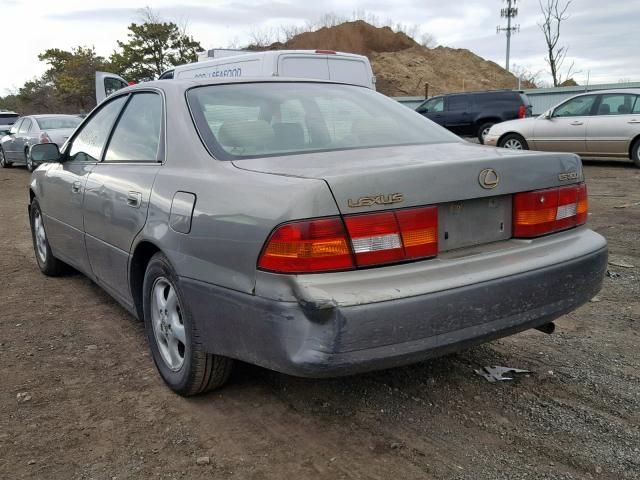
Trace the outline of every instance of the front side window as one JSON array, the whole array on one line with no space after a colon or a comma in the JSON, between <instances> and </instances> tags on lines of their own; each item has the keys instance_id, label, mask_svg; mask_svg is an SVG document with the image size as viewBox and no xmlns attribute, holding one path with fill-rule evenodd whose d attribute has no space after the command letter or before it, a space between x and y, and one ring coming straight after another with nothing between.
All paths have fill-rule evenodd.
<instances>
[{"instance_id":1,"label":"front side window","mask_svg":"<svg viewBox=\"0 0 640 480\"><path fill-rule=\"evenodd\" d=\"M562 117L585 116L589 116L596 97L595 95L587 95L573 98L556 108L553 114L553 117Z\"/></svg>"},{"instance_id":2,"label":"front side window","mask_svg":"<svg viewBox=\"0 0 640 480\"><path fill-rule=\"evenodd\" d=\"M634 104L635 96L630 94L603 94L597 113L599 115L618 115L631 114Z\"/></svg>"},{"instance_id":3,"label":"front side window","mask_svg":"<svg viewBox=\"0 0 640 480\"><path fill-rule=\"evenodd\" d=\"M444 99L445 98L441 97L440 98L432 99L428 101L423 105L426 109L425 111L429 113L436 113L443 112L444 110Z\"/></svg>"},{"instance_id":4,"label":"front side window","mask_svg":"<svg viewBox=\"0 0 640 480\"><path fill-rule=\"evenodd\" d=\"M119 79L111 77L104 77L104 85L106 97L117 91L128 86L127 83Z\"/></svg>"},{"instance_id":5,"label":"front side window","mask_svg":"<svg viewBox=\"0 0 640 480\"><path fill-rule=\"evenodd\" d=\"M270 82L195 87L187 91L187 99L201 137L217 158L225 160L296 154L317 151L329 151L402 145L459 142L457 137L397 102L369 89L355 86L306 82Z\"/></svg>"},{"instance_id":6,"label":"front side window","mask_svg":"<svg viewBox=\"0 0 640 480\"><path fill-rule=\"evenodd\" d=\"M109 133L127 97L121 96L107 103L83 125L79 133L74 138L69 151L69 156L70 160L85 161L91 161L96 162L100 160Z\"/></svg>"},{"instance_id":7,"label":"front side window","mask_svg":"<svg viewBox=\"0 0 640 480\"><path fill-rule=\"evenodd\" d=\"M19 128L18 133L20 134L24 134L28 133L31 127L31 120L27 118L25 118Z\"/></svg>"},{"instance_id":8,"label":"front side window","mask_svg":"<svg viewBox=\"0 0 640 480\"><path fill-rule=\"evenodd\" d=\"M157 161L162 119L162 101L160 95L153 93L137 93L132 96L117 124L105 154L105 161Z\"/></svg>"}]
</instances>

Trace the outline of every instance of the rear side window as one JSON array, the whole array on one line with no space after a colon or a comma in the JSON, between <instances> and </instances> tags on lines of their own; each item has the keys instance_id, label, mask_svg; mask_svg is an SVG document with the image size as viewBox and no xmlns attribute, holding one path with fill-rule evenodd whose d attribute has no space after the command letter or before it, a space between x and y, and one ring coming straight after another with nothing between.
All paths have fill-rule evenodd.
<instances>
[{"instance_id":1,"label":"rear side window","mask_svg":"<svg viewBox=\"0 0 640 480\"><path fill-rule=\"evenodd\" d=\"M159 94L153 93L139 93L133 95L117 124L107 149L104 161L157 161L159 150L162 119L162 100Z\"/></svg>"},{"instance_id":2,"label":"rear side window","mask_svg":"<svg viewBox=\"0 0 640 480\"><path fill-rule=\"evenodd\" d=\"M29 119L24 119L18 131L19 134L24 134L29 132L31 128L32 121Z\"/></svg>"},{"instance_id":3,"label":"rear side window","mask_svg":"<svg viewBox=\"0 0 640 480\"><path fill-rule=\"evenodd\" d=\"M635 100L635 96L630 94L603 94L600 104L597 111L597 115L618 115L631 114L632 112Z\"/></svg>"},{"instance_id":4,"label":"rear side window","mask_svg":"<svg viewBox=\"0 0 640 480\"><path fill-rule=\"evenodd\" d=\"M467 111L470 106L470 101L468 96L459 95L449 96L448 103L448 111Z\"/></svg>"},{"instance_id":5,"label":"rear side window","mask_svg":"<svg viewBox=\"0 0 640 480\"><path fill-rule=\"evenodd\" d=\"M108 96L117 91L128 86L127 83L119 79L110 77L106 77L104 80L104 84L106 96Z\"/></svg>"},{"instance_id":6,"label":"rear side window","mask_svg":"<svg viewBox=\"0 0 640 480\"><path fill-rule=\"evenodd\" d=\"M635 106L634 107L632 111L633 114L639 114L640 112L640 96L636 96Z\"/></svg>"},{"instance_id":7,"label":"rear side window","mask_svg":"<svg viewBox=\"0 0 640 480\"><path fill-rule=\"evenodd\" d=\"M112 126L116 119L118 114L126 100L127 96L121 96L107 103L83 125L79 133L74 139L69 152L70 160L85 161L99 161L102 155L104 146Z\"/></svg>"}]
</instances>

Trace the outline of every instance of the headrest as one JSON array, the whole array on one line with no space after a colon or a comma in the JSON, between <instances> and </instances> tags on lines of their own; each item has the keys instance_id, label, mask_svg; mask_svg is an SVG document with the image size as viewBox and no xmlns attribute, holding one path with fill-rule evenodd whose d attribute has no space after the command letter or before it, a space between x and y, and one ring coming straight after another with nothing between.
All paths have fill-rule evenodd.
<instances>
[{"instance_id":1,"label":"headrest","mask_svg":"<svg viewBox=\"0 0 640 480\"><path fill-rule=\"evenodd\" d=\"M223 146L235 148L254 148L272 144L275 136L273 129L269 123L263 120L256 120L254 121L230 121L223 123L218 132L217 139Z\"/></svg>"},{"instance_id":2,"label":"headrest","mask_svg":"<svg viewBox=\"0 0 640 480\"><path fill-rule=\"evenodd\" d=\"M629 105L621 104L618 108L618 113L623 114L627 114L631 113L631 108Z\"/></svg>"},{"instance_id":3,"label":"headrest","mask_svg":"<svg viewBox=\"0 0 640 480\"><path fill-rule=\"evenodd\" d=\"M603 115L611 114L610 113L610 106L607 104L601 104L598 109L598 114Z\"/></svg>"}]
</instances>

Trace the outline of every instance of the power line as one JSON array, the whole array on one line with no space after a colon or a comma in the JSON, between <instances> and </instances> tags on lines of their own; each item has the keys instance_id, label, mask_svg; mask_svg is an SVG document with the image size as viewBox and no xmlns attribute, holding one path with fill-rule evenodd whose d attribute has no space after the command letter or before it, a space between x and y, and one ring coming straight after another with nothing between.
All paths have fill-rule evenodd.
<instances>
[{"instance_id":1,"label":"power line","mask_svg":"<svg viewBox=\"0 0 640 480\"><path fill-rule=\"evenodd\" d=\"M507 27L497 26L496 31L498 34L503 31L506 33L506 70L510 71L509 59L510 61L510 49L511 35L519 31L520 29L520 25L516 25L512 26L512 18L515 18L518 14L518 9L515 7L517 0L504 0L507 4L507 8L502 8L500 12L500 16L507 19Z\"/></svg>"}]
</instances>

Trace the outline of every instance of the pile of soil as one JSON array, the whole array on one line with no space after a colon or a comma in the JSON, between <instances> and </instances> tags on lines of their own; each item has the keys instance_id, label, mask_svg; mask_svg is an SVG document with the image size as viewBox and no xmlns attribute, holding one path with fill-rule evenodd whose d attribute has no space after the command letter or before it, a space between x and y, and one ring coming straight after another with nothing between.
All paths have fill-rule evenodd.
<instances>
[{"instance_id":1,"label":"pile of soil","mask_svg":"<svg viewBox=\"0 0 640 480\"><path fill-rule=\"evenodd\" d=\"M494 62L486 60L465 49L455 49L441 46L431 49L422 46L403 33L394 31L388 27L376 27L363 21L355 21L300 34L284 43L273 44L270 48L303 49L327 49L365 55L370 59L377 81L377 90L389 96L417 96L425 94L425 85L428 84L428 95L463 91L514 88L518 88L518 81L516 77Z\"/></svg>"}]
</instances>

